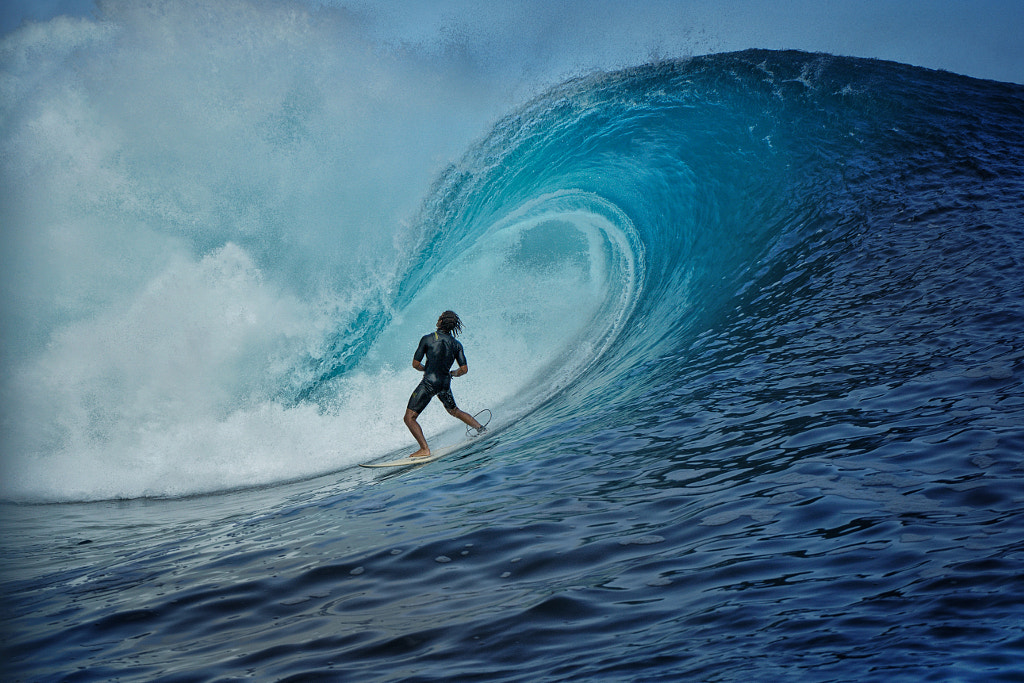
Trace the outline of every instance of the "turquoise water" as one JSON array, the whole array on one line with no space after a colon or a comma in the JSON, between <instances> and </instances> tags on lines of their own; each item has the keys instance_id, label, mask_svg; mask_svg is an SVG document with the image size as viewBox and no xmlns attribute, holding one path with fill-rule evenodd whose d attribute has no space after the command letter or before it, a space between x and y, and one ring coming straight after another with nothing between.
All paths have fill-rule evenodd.
<instances>
[{"instance_id":1,"label":"turquoise water","mask_svg":"<svg viewBox=\"0 0 1024 683\"><path fill-rule=\"evenodd\" d=\"M564 82L508 115L425 189L415 224L367 233L355 217L331 222L304 205L309 173L298 183L292 166L267 171L284 186L264 188L232 160L196 173L221 183L217 214L182 180L165 193L154 182L190 150L138 144L111 167L135 184L129 193L114 179L89 202L67 199L61 210L68 232L128 234L132 248L110 244L110 253L145 251L120 274L80 276L94 287L41 321L21 317L6 391L22 390L23 428L6 428L4 569L5 651L8 671L25 680L929 680L1018 680L1023 647L1024 471L1024 88L888 63L801 53L750 51L653 64ZM461 406L494 410L493 435L427 467L384 474L355 466L412 447L398 419L416 375L405 368L416 340L445 306L461 312L471 373L454 385ZM313 85L284 97L279 118L258 116L256 158L265 164L312 161L336 104ZM433 439L444 441L450 424L436 404L423 415ZM189 335L177 336L163 314L192 322Z\"/></svg>"}]
</instances>

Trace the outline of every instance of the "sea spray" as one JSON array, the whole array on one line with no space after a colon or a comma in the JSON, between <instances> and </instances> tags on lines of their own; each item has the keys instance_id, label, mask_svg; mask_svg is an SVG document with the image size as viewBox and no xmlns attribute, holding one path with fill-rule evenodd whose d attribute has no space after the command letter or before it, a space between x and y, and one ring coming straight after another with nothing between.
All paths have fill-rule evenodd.
<instances>
[{"instance_id":1,"label":"sea spray","mask_svg":"<svg viewBox=\"0 0 1024 683\"><path fill-rule=\"evenodd\" d=\"M387 403L376 404L382 389L368 381L366 397L322 398L319 405L298 406L300 391L332 364L338 336L371 329L388 316L392 290L435 228L412 220L433 176L474 136L482 134L493 101L469 86L472 73L440 58L432 62L372 43L358 16L337 9L311 10L297 3L228 2L104 3L96 20L59 19L13 32L3 41L3 94L0 122L3 150L3 401L5 408L3 497L52 499L173 495L276 481L328 470L400 445L391 426L415 377L396 378ZM261 436L239 435L231 423L256 421L278 426Z\"/></svg>"}]
</instances>

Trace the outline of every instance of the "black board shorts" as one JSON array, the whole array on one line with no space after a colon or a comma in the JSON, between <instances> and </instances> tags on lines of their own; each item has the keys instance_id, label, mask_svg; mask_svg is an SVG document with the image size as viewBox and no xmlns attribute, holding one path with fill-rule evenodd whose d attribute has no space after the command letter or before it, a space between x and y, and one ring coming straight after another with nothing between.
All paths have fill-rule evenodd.
<instances>
[{"instance_id":1,"label":"black board shorts","mask_svg":"<svg viewBox=\"0 0 1024 683\"><path fill-rule=\"evenodd\" d=\"M438 387L424 380L415 388L406 407L419 415L434 396L437 396L447 410L455 410L457 406L449 387Z\"/></svg>"}]
</instances>

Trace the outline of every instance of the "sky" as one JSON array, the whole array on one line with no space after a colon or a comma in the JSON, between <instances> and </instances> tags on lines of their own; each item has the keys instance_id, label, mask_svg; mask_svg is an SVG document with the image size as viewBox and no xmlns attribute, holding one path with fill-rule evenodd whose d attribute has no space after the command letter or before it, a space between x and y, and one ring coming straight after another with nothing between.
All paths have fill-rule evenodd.
<instances>
[{"instance_id":1,"label":"sky","mask_svg":"<svg viewBox=\"0 0 1024 683\"><path fill-rule=\"evenodd\" d=\"M623 66L622 61L645 61L652 57L679 57L752 48L793 49L890 60L982 78L1024 84L1024 0L774 0L768 3L751 0L651 0L617 1L517 0L509 2L390 0L306 0L310 2L350 8L370 14L388 39L427 40L430 33L460 33L501 52L501 59L551 59L551 52L586 63L581 66ZM44 21L57 15L96 16L96 0L5 0L0 5L0 36L17 29L24 21ZM636 46L632 55L622 48L630 41Z\"/></svg>"}]
</instances>

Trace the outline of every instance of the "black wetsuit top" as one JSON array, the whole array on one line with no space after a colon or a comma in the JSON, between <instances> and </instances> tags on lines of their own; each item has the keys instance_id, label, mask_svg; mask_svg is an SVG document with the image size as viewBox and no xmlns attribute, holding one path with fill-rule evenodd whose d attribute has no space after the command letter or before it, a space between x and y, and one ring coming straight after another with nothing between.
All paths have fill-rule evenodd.
<instances>
[{"instance_id":1,"label":"black wetsuit top","mask_svg":"<svg viewBox=\"0 0 1024 683\"><path fill-rule=\"evenodd\" d=\"M413 358L421 362L426 356L425 369L423 379L410 398L408 408L420 413L436 394L448 410L454 409L456 404L450 390L451 377L450 372L453 363L457 362L460 367L468 365L462 344L451 335L441 330L422 336Z\"/></svg>"}]
</instances>

